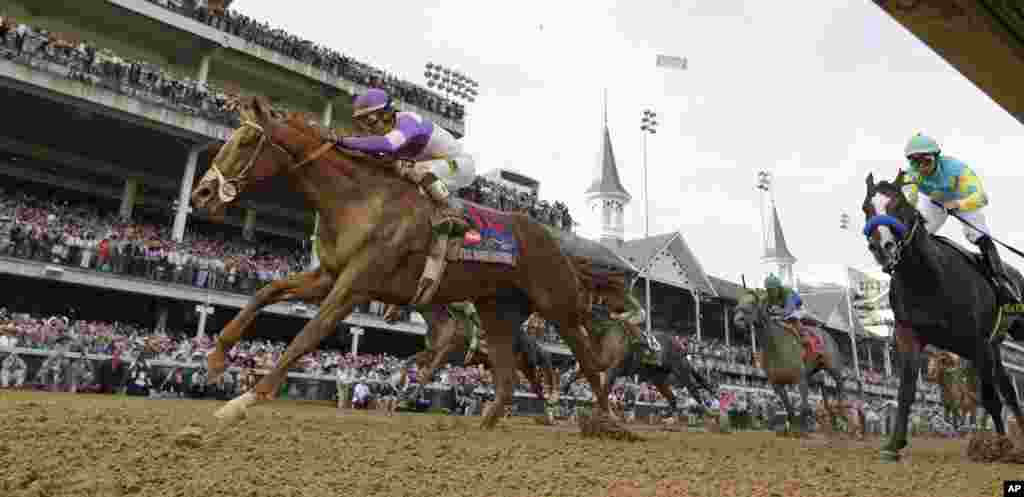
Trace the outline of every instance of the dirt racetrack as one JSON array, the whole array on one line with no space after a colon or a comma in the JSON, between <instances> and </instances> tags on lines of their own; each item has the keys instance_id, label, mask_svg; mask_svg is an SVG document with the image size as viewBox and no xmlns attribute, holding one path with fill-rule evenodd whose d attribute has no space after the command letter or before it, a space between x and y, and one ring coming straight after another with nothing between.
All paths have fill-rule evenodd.
<instances>
[{"instance_id":1,"label":"dirt racetrack","mask_svg":"<svg viewBox=\"0 0 1024 497\"><path fill-rule=\"evenodd\" d=\"M190 497L333 496L819 496L1002 496L1002 480L1022 477L1022 466L970 464L964 455L966 442L916 438L901 463L878 463L878 439L866 443L782 439L767 433L714 434L658 431L644 432L645 441L632 443L582 439L576 430L540 426L524 418L506 421L501 429L484 433L477 426L479 419L403 413L389 419L378 413L339 411L322 403L275 402L250 408L248 419L236 427L218 431L212 412L220 403L189 400L152 400L105 396L0 391L0 496L186 496ZM203 439L190 440L177 435L191 424L204 432Z\"/></svg>"}]
</instances>

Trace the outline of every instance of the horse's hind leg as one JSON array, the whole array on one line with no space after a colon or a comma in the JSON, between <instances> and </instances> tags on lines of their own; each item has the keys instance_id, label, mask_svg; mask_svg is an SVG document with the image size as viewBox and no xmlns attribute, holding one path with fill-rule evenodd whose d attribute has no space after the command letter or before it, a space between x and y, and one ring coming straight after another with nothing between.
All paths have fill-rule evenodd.
<instances>
[{"instance_id":1,"label":"horse's hind leg","mask_svg":"<svg viewBox=\"0 0 1024 497\"><path fill-rule=\"evenodd\" d=\"M1003 402L1010 410L1014 417L1018 429L1018 433L1022 438L1021 443L1024 443L1024 417L1016 392L1009 376L1000 358L995 361L996 367L996 374L999 390L1003 398Z\"/></svg>"},{"instance_id":2,"label":"horse's hind leg","mask_svg":"<svg viewBox=\"0 0 1024 497\"><path fill-rule=\"evenodd\" d=\"M325 297L330 290L333 279L321 270L298 273L281 280L274 281L266 285L256 292L246 305L225 327L217 338L214 350L207 355L208 375L207 384L214 384L218 382L226 367L226 353L246 335L260 310L270 305L287 300L300 300L309 303L317 303Z\"/></svg>"},{"instance_id":3,"label":"horse's hind leg","mask_svg":"<svg viewBox=\"0 0 1024 497\"><path fill-rule=\"evenodd\" d=\"M510 302L502 302L497 299L491 299L487 301L477 302L476 307L484 328L488 330L488 352L493 368L495 399L483 417L482 425L483 429L492 429L505 412L505 405L513 400L514 387L519 378L516 372L516 357L514 344L515 334L519 332L518 328L528 315L525 309L516 309L517 304Z\"/></svg>"},{"instance_id":4,"label":"horse's hind leg","mask_svg":"<svg viewBox=\"0 0 1024 497\"><path fill-rule=\"evenodd\" d=\"M990 356L981 356L982 358L976 362L978 379L980 383L979 393L986 412L992 419L996 433L1005 435L1005 426L1002 415L1002 402L997 391L997 382L995 362L995 358Z\"/></svg>"},{"instance_id":5,"label":"horse's hind leg","mask_svg":"<svg viewBox=\"0 0 1024 497\"><path fill-rule=\"evenodd\" d=\"M666 381L662 381L655 384L656 388L666 400L669 405L669 416L664 420L667 422L674 422L676 419L678 408L678 400L670 386Z\"/></svg>"}]
</instances>

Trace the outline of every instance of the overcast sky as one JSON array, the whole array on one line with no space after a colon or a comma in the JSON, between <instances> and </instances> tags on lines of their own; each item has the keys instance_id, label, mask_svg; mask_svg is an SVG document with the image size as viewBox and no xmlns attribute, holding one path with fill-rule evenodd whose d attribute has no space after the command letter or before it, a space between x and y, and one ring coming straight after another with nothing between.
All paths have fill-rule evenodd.
<instances>
[{"instance_id":1,"label":"overcast sky","mask_svg":"<svg viewBox=\"0 0 1024 497\"><path fill-rule=\"evenodd\" d=\"M679 230L709 274L736 281L762 276L758 191L754 188L757 170L773 171L781 221L801 279L825 281L842 279L842 265L875 269L859 231L866 173L891 179L902 164L902 145L917 130L934 135L945 152L968 162L981 176L993 202L987 213L996 238L1024 246L1024 219L1013 201L1020 193L1019 161L1024 145L1022 125L869 0L824 0L813 2L769 2L749 0L542 1L486 2L443 0L402 0L388 3L305 0L301 9L288 2L237 0L232 8L421 84L428 60L458 68L481 83L481 96L470 106L465 145L478 156L480 173L500 166L517 169L541 181L541 197L567 202L576 218L585 218L583 195L600 152L601 89L609 91L609 124L622 180L634 199L627 212L627 239L644 235L639 121L642 108L654 108L661 117L661 126L648 145L652 235ZM661 53L688 57L689 71L655 69L655 55ZM942 232L963 241L958 221L950 220ZM838 229L842 211L854 218L854 232ZM1019 265L1023 262L1008 254L1007 261Z\"/></svg>"}]
</instances>

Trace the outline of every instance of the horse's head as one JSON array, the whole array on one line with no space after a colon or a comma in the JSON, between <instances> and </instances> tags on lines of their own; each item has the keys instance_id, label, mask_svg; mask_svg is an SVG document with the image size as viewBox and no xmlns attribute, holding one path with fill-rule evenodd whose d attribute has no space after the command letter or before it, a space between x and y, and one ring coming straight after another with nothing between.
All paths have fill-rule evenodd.
<instances>
[{"instance_id":1,"label":"horse's head","mask_svg":"<svg viewBox=\"0 0 1024 497\"><path fill-rule=\"evenodd\" d=\"M916 208L903 194L904 174L902 170L893 182L882 181L876 184L871 173L866 179L866 194L862 207L866 222L863 232L868 241L868 247L877 262L888 272L892 271L901 259L904 251L920 225L921 217Z\"/></svg>"},{"instance_id":2,"label":"horse's head","mask_svg":"<svg viewBox=\"0 0 1024 497\"><path fill-rule=\"evenodd\" d=\"M734 315L733 322L736 327L744 328L753 325L760 327L764 322L766 318L766 302L762 293L756 290L745 290L739 297L737 305L734 310Z\"/></svg>"},{"instance_id":3,"label":"horse's head","mask_svg":"<svg viewBox=\"0 0 1024 497\"><path fill-rule=\"evenodd\" d=\"M960 358L955 354L946 351L942 351L931 355L928 360L927 377L927 381L934 383L939 383L942 375L948 370L956 368L960 366Z\"/></svg>"},{"instance_id":4,"label":"horse's head","mask_svg":"<svg viewBox=\"0 0 1024 497\"><path fill-rule=\"evenodd\" d=\"M283 113L273 109L267 100L261 97L254 97L241 100L237 105L242 123L232 134L228 141L220 148L209 169L191 194L192 205L198 209L218 213L235 200L248 186L277 175L289 169L294 169L315 159L308 151L315 145L314 140L293 129Z\"/></svg>"}]
</instances>

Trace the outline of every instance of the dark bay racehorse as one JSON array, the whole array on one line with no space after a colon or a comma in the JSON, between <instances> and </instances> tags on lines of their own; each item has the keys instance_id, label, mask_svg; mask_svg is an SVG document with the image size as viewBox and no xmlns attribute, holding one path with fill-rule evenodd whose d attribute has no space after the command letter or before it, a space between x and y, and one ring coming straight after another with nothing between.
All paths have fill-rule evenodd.
<instances>
[{"instance_id":1,"label":"dark bay racehorse","mask_svg":"<svg viewBox=\"0 0 1024 497\"><path fill-rule=\"evenodd\" d=\"M918 375L922 367L923 349L928 345L952 352L974 363L981 386L980 390L983 406L992 417L997 433L1006 434L1001 412L1005 401L1020 425L1024 420L1014 388L1003 364L1000 346L1004 336L993 334L1000 320L996 289L973 254L944 238L927 233L924 218L902 193L903 173L893 182L882 181L876 184L872 174L866 178L867 191L862 207L867 223L864 231L868 239L868 247L875 259L892 277L889 296L896 323L894 335L900 374L897 417L894 434L882 448L882 457L886 460L898 460L902 449L908 445L907 433L909 412L916 395ZM1021 288L1024 280L1016 269L1007 266L1007 275ZM1018 337L1020 323L1014 323L1009 331Z\"/></svg>"},{"instance_id":2,"label":"dark bay racehorse","mask_svg":"<svg viewBox=\"0 0 1024 497\"><path fill-rule=\"evenodd\" d=\"M426 349L416 354L415 359L418 369L417 376L421 385L429 383L436 371L447 361L453 353L464 355L468 344L465 321L451 315L446 306L440 305L421 306L418 310L428 324ZM513 348L517 370L529 381L533 392L541 400L545 402L549 422L553 422L553 412L550 408L558 405L557 376L553 366L551 354L541 346L537 339L520 327L513 338ZM489 356L484 356L484 366L488 369L493 369L493 363Z\"/></svg>"},{"instance_id":3,"label":"dark bay racehorse","mask_svg":"<svg viewBox=\"0 0 1024 497\"><path fill-rule=\"evenodd\" d=\"M608 331L605 336L593 341L599 364L607 367L604 380L605 392L609 391L618 378L636 376L642 381L654 385L669 404L670 416L674 416L678 409L678 400L671 387L675 385L682 385L700 405L704 405L700 390L705 390L715 396L717 391L700 373L695 370L687 358L684 350L674 344L671 335L655 331L651 332L657 341L658 353L657 365L644 360L644 351L632 344L629 338L622 332ZM562 385L562 394L566 395L578 373L572 372Z\"/></svg>"},{"instance_id":4,"label":"dark bay racehorse","mask_svg":"<svg viewBox=\"0 0 1024 497\"><path fill-rule=\"evenodd\" d=\"M844 378L841 372L845 364L837 343L830 333L819 329L813 330L823 341L821 351L806 357L802 362L802 370L797 378L801 400L801 408L799 422L785 387L793 383L772 380L773 375L769 373L769 381L786 411L790 426L787 431L797 426L797 435L809 429L813 412L808 399L811 380L816 374L823 371L831 377L837 386L836 391L836 405L842 405ZM792 336L777 319L773 319L767 311L767 302L762 294L756 291L746 291L740 296L734 317L734 324L743 329L751 325L757 334L758 344L768 344L771 340L788 339ZM773 367L772 358L765 354L762 367L767 371ZM820 388L823 400L828 407L828 392L823 382ZM856 380L861 394L863 386L862 382Z\"/></svg>"}]
</instances>

